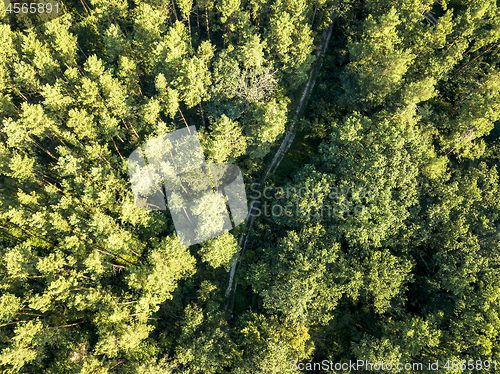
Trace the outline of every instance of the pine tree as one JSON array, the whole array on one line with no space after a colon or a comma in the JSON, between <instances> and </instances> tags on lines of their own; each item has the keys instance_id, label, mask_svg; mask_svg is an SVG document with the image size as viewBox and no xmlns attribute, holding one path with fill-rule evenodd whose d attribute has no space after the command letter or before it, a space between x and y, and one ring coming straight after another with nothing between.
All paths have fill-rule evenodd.
<instances>
[{"instance_id":1,"label":"pine tree","mask_svg":"<svg viewBox=\"0 0 500 374\"><path fill-rule=\"evenodd\" d=\"M214 162L219 163L227 161L228 159L232 160L243 154L246 149L246 140L242 133L242 130L238 123L231 121L227 116L223 115L214 124L210 126L210 139L207 145L210 150L210 157Z\"/></svg>"}]
</instances>

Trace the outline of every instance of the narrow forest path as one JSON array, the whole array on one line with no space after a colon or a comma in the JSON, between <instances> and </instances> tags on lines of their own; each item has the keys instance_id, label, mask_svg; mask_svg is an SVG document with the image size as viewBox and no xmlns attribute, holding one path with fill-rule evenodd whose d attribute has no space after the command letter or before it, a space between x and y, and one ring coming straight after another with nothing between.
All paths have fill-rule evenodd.
<instances>
[{"instance_id":1,"label":"narrow forest path","mask_svg":"<svg viewBox=\"0 0 500 374\"><path fill-rule=\"evenodd\" d=\"M257 188L260 193L269 173L274 173L288 150L292 144L297 130L296 125L302 114L310 97L316 82L317 76L322 64L324 55L327 49L332 33L335 16L334 12L330 15L331 23L323 32L319 48L316 57L309 74L308 80L304 88L293 117L291 121L291 125L274 157L262 177ZM258 200L253 200L246 219L246 227L245 231L240 237L238 243L240 249L230 270L228 286L225 295L225 303L224 310L227 311L229 306L230 319L232 317L232 312L237 285L235 278L236 272L241 264L241 260L245 252L246 247L250 232L253 226L255 217L251 212L260 205Z\"/></svg>"}]
</instances>

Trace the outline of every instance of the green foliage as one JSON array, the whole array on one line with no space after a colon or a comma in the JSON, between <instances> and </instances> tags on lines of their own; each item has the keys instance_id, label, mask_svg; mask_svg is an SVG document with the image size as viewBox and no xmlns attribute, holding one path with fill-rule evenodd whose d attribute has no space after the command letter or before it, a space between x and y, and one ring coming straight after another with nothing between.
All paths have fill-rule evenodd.
<instances>
[{"instance_id":1,"label":"green foliage","mask_svg":"<svg viewBox=\"0 0 500 374\"><path fill-rule=\"evenodd\" d=\"M346 67L341 78L345 92L344 100L358 107L365 105L374 106L382 103L387 96L400 88L403 82L403 76L406 72L414 56L398 46L402 43L396 30L401 21L398 17L396 9L392 8L390 12L381 16L379 20L375 20L369 14L363 24L363 34L360 42L348 44L350 62Z\"/></svg>"},{"instance_id":2,"label":"green foliage","mask_svg":"<svg viewBox=\"0 0 500 374\"><path fill-rule=\"evenodd\" d=\"M228 232L225 233L202 244L200 252L203 261L207 262L214 268L221 266L225 266L227 269L230 265L230 261L234 259L234 255L237 253L238 249L236 238Z\"/></svg>"},{"instance_id":3,"label":"green foliage","mask_svg":"<svg viewBox=\"0 0 500 374\"><path fill-rule=\"evenodd\" d=\"M267 317L261 314L254 313L250 312L242 316L238 324L239 336L239 341L244 351L244 355L240 364L236 367L234 372L240 374L246 374L262 372L275 373L286 373L290 372L290 360L304 360L310 357L313 349L307 329L304 325L285 322L280 323L274 316Z\"/></svg>"},{"instance_id":4,"label":"green foliage","mask_svg":"<svg viewBox=\"0 0 500 374\"><path fill-rule=\"evenodd\" d=\"M246 149L246 138L242 135L242 131L237 122L231 121L227 116L223 115L218 121L211 125L210 139L207 147L210 149L210 157L214 162L219 163L229 160L233 160L244 153Z\"/></svg>"},{"instance_id":5,"label":"green foliage","mask_svg":"<svg viewBox=\"0 0 500 374\"><path fill-rule=\"evenodd\" d=\"M498 223L500 218L497 127L500 116L499 65L499 5L492 0L338 2L299 0L136 1L67 2L68 13L41 25L21 30L2 15L0 26L0 369L4 373L291 373L290 362L355 359L396 363L478 359L500 362ZM308 106L296 125L302 127L277 173L268 175L267 184L277 195L260 197L260 213L251 230L241 237L242 227L190 248L181 247L169 212L142 210L135 204L128 175L127 157L147 140L195 124L208 161L237 163L248 186L260 181L284 135L305 83L330 14L336 15L332 36ZM223 194L205 195L197 212L206 222L195 235L216 235L222 226ZM231 273L239 294L233 306L225 296ZM243 259L236 258L241 242L247 243ZM285 188L305 192L285 194ZM170 209L182 209L172 201Z\"/></svg>"}]
</instances>

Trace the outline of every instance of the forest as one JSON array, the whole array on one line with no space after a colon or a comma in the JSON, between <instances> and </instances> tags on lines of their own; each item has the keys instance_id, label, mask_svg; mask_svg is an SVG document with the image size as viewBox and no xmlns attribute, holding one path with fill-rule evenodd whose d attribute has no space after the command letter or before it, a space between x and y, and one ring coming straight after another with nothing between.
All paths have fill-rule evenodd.
<instances>
[{"instance_id":1,"label":"forest","mask_svg":"<svg viewBox=\"0 0 500 374\"><path fill-rule=\"evenodd\" d=\"M500 371L500 211L498 164L500 159L500 1L489 0L35 0L45 13L29 13L8 0L0 3L0 372L31 374L136 374L385 373L383 366L355 368L336 364L356 362L391 364L393 373L471 373ZM251 213L245 222L217 237L188 247L181 245L169 210L146 210L137 205L131 188L128 157L147 141L195 125L206 162L235 164L241 170Z\"/></svg>"}]
</instances>

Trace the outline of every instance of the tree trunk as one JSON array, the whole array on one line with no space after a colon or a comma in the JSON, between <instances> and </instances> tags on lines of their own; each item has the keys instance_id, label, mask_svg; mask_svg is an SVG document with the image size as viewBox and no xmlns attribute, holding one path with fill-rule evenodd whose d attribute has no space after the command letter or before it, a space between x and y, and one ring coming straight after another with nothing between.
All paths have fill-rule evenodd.
<instances>
[{"instance_id":1,"label":"tree trunk","mask_svg":"<svg viewBox=\"0 0 500 374\"><path fill-rule=\"evenodd\" d=\"M199 9L197 5L196 7L197 23L198 33L200 28L199 19Z\"/></svg>"},{"instance_id":2,"label":"tree trunk","mask_svg":"<svg viewBox=\"0 0 500 374\"><path fill-rule=\"evenodd\" d=\"M199 104L200 112L204 128L207 129L206 123L204 119L203 111L202 107L201 102Z\"/></svg>"},{"instance_id":3,"label":"tree trunk","mask_svg":"<svg viewBox=\"0 0 500 374\"><path fill-rule=\"evenodd\" d=\"M188 13L187 17L188 23L188 28L190 37L189 39L190 45L192 48L192 38L191 31L190 20L190 16Z\"/></svg>"},{"instance_id":4,"label":"tree trunk","mask_svg":"<svg viewBox=\"0 0 500 374\"><path fill-rule=\"evenodd\" d=\"M208 40L210 41L209 25L208 12L207 6L205 6L205 10L206 22L207 32Z\"/></svg>"},{"instance_id":5,"label":"tree trunk","mask_svg":"<svg viewBox=\"0 0 500 374\"><path fill-rule=\"evenodd\" d=\"M175 16L176 20L178 20L178 17L176 12L174 0L172 0L173 11Z\"/></svg>"}]
</instances>

